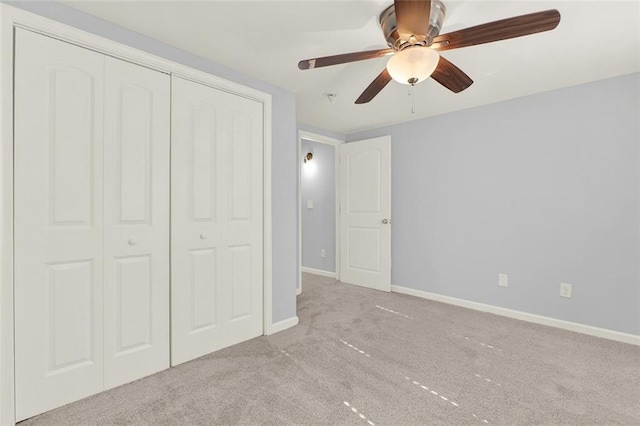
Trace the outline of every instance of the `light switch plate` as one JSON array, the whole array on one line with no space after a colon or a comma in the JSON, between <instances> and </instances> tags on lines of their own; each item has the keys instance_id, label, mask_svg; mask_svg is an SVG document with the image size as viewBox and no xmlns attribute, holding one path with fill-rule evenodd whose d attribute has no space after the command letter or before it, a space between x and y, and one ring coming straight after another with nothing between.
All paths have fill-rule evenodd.
<instances>
[{"instance_id":1,"label":"light switch plate","mask_svg":"<svg viewBox=\"0 0 640 426\"><path fill-rule=\"evenodd\" d=\"M307 200L307 209L313 209L314 207L314 205L313 200Z\"/></svg>"}]
</instances>

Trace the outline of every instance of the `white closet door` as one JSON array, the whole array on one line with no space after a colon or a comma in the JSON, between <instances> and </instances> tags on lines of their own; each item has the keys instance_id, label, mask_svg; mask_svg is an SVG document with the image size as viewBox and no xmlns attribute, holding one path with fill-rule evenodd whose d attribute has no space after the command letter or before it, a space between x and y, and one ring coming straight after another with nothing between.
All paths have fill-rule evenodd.
<instances>
[{"instance_id":1,"label":"white closet door","mask_svg":"<svg viewBox=\"0 0 640 426\"><path fill-rule=\"evenodd\" d=\"M21 420L103 390L103 179L102 159L103 139L103 81L104 59L102 55L17 28L16 32L15 97L15 352L17 420Z\"/></svg>"},{"instance_id":2,"label":"white closet door","mask_svg":"<svg viewBox=\"0 0 640 426\"><path fill-rule=\"evenodd\" d=\"M104 294L105 388L110 388L145 376L169 367L169 213L170 95L170 79L168 75L110 57L105 57L105 139L104 143L105 183L105 285Z\"/></svg>"},{"instance_id":3,"label":"white closet door","mask_svg":"<svg viewBox=\"0 0 640 426\"><path fill-rule=\"evenodd\" d=\"M262 104L251 100L178 78L172 78L172 299L172 364L175 365L262 334L263 251L262 246L263 216L262 206L263 178L263 137Z\"/></svg>"}]
</instances>

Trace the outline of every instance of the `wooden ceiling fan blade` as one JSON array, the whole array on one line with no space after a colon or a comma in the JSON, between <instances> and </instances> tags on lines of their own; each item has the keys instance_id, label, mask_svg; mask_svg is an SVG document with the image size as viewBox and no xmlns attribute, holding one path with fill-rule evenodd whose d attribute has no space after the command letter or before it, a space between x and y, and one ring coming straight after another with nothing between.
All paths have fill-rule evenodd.
<instances>
[{"instance_id":1,"label":"wooden ceiling fan blade","mask_svg":"<svg viewBox=\"0 0 640 426\"><path fill-rule=\"evenodd\" d=\"M362 104L370 102L392 79L386 68L374 79L374 80L364 91L360 96L355 102L357 104Z\"/></svg>"},{"instance_id":2,"label":"wooden ceiling fan blade","mask_svg":"<svg viewBox=\"0 0 640 426\"><path fill-rule=\"evenodd\" d=\"M458 93L464 90L473 84L473 80L455 65L441 56L439 60L438 65L432 74L431 77L443 86L455 93Z\"/></svg>"},{"instance_id":3,"label":"wooden ceiling fan blade","mask_svg":"<svg viewBox=\"0 0 640 426\"><path fill-rule=\"evenodd\" d=\"M421 36L425 36L428 32L431 10L431 0L394 0L395 12L398 32L401 36L408 37L412 35Z\"/></svg>"},{"instance_id":4,"label":"wooden ceiling fan blade","mask_svg":"<svg viewBox=\"0 0 640 426\"><path fill-rule=\"evenodd\" d=\"M301 70L311 69L335 65L365 60L372 59L388 55L396 52L392 49L388 48L389 49L382 49L358 52L335 55L303 60L298 63L298 68Z\"/></svg>"},{"instance_id":5,"label":"wooden ceiling fan blade","mask_svg":"<svg viewBox=\"0 0 640 426\"><path fill-rule=\"evenodd\" d=\"M552 30L559 24L561 17L558 10L553 9L519 16L496 21L464 29L441 35L435 38L433 43L435 49L441 51L448 50L513 38L524 36L541 32Z\"/></svg>"}]
</instances>

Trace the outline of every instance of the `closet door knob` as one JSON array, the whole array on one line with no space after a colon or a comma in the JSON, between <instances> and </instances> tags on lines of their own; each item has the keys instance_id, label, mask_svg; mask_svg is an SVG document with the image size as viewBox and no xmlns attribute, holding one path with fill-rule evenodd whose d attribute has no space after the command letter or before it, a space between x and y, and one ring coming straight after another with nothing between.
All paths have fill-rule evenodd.
<instances>
[{"instance_id":1,"label":"closet door knob","mask_svg":"<svg viewBox=\"0 0 640 426\"><path fill-rule=\"evenodd\" d=\"M200 235L200 239L204 240L205 238L206 240L207 236L205 233L201 233Z\"/></svg>"},{"instance_id":2,"label":"closet door knob","mask_svg":"<svg viewBox=\"0 0 640 426\"><path fill-rule=\"evenodd\" d=\"M138 242L139 242L137 238L133 237L128 240L128 244L132 246L138 244Z\"/></svg>"}]
</instances>

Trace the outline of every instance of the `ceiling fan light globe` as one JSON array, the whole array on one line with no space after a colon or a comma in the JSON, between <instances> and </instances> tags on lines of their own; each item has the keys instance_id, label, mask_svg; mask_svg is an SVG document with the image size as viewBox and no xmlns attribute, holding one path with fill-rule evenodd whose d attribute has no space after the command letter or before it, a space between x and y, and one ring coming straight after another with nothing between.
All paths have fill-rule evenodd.
<instances>
[{"instance_id":1,"label":"ceiling fan light globe","mask_svg":"<svg viewBox=\"0 0 640 426\"><path fill-rule=\"evenodd\" d=\"M440 56L438 52L428 47L418 46L406 48L392 56L387 63L387 70L393 79L402 84L409 85L413 85L427 79L434 71L438 64Z\"/></svg>"}]
</instances>

